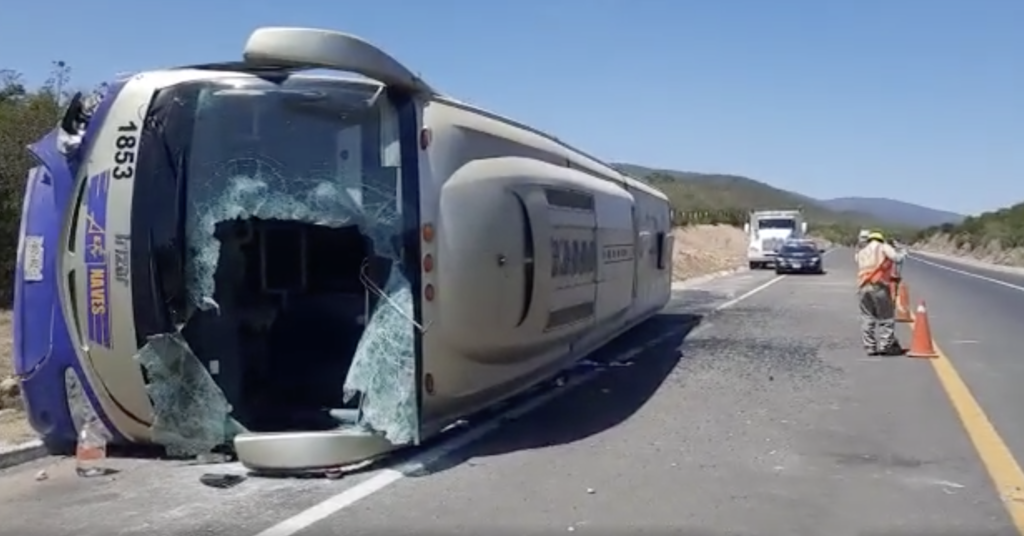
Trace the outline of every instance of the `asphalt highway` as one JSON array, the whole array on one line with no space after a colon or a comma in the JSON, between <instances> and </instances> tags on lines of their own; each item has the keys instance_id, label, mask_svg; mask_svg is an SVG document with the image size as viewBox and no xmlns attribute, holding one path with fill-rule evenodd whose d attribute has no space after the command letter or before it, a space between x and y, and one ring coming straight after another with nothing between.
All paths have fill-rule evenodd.
<instances>
[{"instance_id":1,"label":"asphalt highway","mask_svg":"<svg viewBox=\"0 0 1024 536\"><path fill-rule=\"evenodd\" d=\"M337 480L250 478L230 489L207 488L198 481L204 472L240 472L236 465L205 466L153 460L111 460L121 472L108 477L78 478L68 460L45 459L0 473L0 535L53 531L81 536L203 534L251 536L417 534L580 534L799 535L1018 535L1024 524L1024 479L1016 460L1024 456L1024 315L1024 276L922 257L911 258L904 270L914 304L924 298L933 334L942 354L938 359L868 358L860 349L851 251L837 249L826 258L827 275L777 277L771 272L743 272L679 289L665 313L593 357L597 366L581 367L531 412L485 423L428 449L414 461ZM909 345L910 325L903 324L899 336Z\"/></svg>"}]
</instances>

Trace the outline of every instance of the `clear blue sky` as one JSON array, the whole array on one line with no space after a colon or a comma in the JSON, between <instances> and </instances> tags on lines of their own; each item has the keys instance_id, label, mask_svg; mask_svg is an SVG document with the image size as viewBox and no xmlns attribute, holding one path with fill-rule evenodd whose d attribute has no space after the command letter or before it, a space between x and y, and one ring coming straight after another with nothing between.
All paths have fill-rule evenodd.
<instances>
[{"instance_id":1,"label":"clear blue sky","mask_svg":"<svg viewBox=\"0 0 1024 536\"><path fill-rule=\"evenodd\" d=\"M379 44L445 92L547 130L606 159L694 171L737 173L812 196L884 196L972 214L1024 200L1024 0L402 0L386 2L363 0L179 0L152 2L131 0L16 2L0 16L0 67L20 69L32 83L44 79L50 60L61 59L73 66L75 82L90 85L120 72L195 62L236 59L250 30L261 25L319 26L353 32Z\"/></svg>"}]
</instances>

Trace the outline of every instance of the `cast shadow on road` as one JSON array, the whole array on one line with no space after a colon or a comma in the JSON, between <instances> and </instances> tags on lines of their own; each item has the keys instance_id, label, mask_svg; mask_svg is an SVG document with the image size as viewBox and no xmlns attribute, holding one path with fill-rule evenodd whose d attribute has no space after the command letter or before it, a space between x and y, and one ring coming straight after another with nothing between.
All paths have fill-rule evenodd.
<instances>
[{"instance_id":1,"label":"cast shadow on road","mask_svg":"<svg viewBox=\"0 0 1024 536\"><path fill-rule=\"evenodd\" d=\"M411 476L426 476L444 471L476 458L506 454L518 451L545 448L572 443L606 431L627 420L651 398L683 357L681 347L685 339L701 323L702 315L676 313L662 313L601 349L588 359L601 369L594 378L572 388L551 387L568 390L542 407L519 418L505 422L498 430L470 446L448 455ZM613 359L653 340L659 341L623 364L614 364Z\"/></svg>"}]
</instances>

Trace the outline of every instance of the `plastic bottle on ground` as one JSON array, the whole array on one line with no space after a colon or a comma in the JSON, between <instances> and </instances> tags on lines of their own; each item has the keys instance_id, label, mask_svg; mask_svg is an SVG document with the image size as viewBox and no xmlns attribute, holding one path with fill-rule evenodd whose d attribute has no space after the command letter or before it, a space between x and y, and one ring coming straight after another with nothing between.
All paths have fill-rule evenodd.
<instances>
[{"instance_id":1,"label":"plastic bottle on ground","mask_svg":"<svg viewBox=\"0 0 1024 536\"><path fill-rule=\"evenodd\" d=\"M84 425L79 433L76 451L76 471L79 476L84 477L102 476L109 472L105 466L107 459L107 441L106 432L102 424L95 420L91 420Z\"/></svg>"}]
</instances>

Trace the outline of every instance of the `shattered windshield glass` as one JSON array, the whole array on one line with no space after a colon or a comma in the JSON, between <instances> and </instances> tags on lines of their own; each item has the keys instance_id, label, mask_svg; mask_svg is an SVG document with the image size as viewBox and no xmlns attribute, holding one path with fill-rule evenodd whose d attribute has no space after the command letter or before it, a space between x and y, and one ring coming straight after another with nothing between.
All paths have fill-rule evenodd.
<instances>
[{"instance_id":1,"label":"shattered windshield glass","mask_svg":"<svg viewBox=\"0 0 1024 536\"><path fill-rule=\"evenodd\" d=\"M392 237L402 229L397 146L397 135L372 151L381 153L377 163L363 162L365 130L381 131L383 111L390 109L374 87L351 86L293 89L219 88L215 86L203 90L198 98L189 162L186 218L189 247L196 259L189 267L190 297L194 305L203 309L213 308L214 274L220 253L214 233L217 222L243 218L298 220L325 226L359 225L372 239L379 252L398 261L401 253L394 250ZM373 198L363 202L364 190Z\"/></svg>"},{"instance_id":2,"label":"shattered windshield glass","mask_svg":"<svg viewBox=\"0 0 1024 536\"><path fill-rule=\"evenodd\" d=\"M353 350L323 346L308 351L325 354L321 361L352 362L336 379L337 392L356 405L357 421L337 425L373 430L399 445L414 441L417 431L413 295L400 245L407 222L403 217L400 145L397 113L377 85L310 78L292 78L280 83L243 77L184 84L151 108L146 126L162 129L143 150L152 158L161 160L160 172L173 177L174 190L164 186L164 207L151 217L156 227L173 228L164 250L152 253L163 274L152 274L163 283L163 304L177 293L185 304L176 324L183 337L152 336L137 358L147 370L156 417L153 435L175 443L182 452L202 451L230 440L245 395L243 361L256 359L235 343L219 342L204 354L195 341L229 341L242 323L239 303L253 300L236 280L250 280L254 255L263 278L253 285L276 302L266 324L292 303L311 299L307 279L326 270L306 265L325 262L305 252L313 230L295 231L295 256L270 253L264 242L274 229L260 233L258 254L243 254L241 241L225 239L224 223L242 222L297 224L324 229L354 229L368 243L369 252L342 243L329 256L362 260L361 272L353 278L370 307ZM299 265L294 287L272 288L269 263ZM163 262L171 243L178 244L180 263ZM378 277L370 274L374 258L381 267ZM169 369L188 370L187 378ZM165 282L180 279L179 289Z\"/></svg>"}]
</instances>

